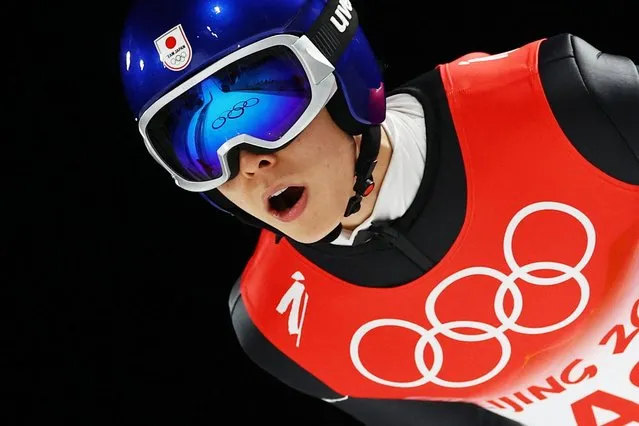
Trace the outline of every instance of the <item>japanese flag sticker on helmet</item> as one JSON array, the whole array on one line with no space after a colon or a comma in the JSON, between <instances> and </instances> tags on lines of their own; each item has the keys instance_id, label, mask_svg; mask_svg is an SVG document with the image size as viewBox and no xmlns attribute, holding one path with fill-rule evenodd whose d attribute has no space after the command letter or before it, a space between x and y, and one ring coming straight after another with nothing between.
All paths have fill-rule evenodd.
<instances>
[{"instance_id":1,"label":"japanese flag sticker on helmet","mask_svg":"<svg viewBox=\"0 0 639 426\"><path fill-rule=\"evenodd\" d=\"M154 42L157 50L164 65L168 70L175 71L182 71L190 64L192 56L192 49L181 24L180 23L159 37Z\"/></svg>"}]
</instances>

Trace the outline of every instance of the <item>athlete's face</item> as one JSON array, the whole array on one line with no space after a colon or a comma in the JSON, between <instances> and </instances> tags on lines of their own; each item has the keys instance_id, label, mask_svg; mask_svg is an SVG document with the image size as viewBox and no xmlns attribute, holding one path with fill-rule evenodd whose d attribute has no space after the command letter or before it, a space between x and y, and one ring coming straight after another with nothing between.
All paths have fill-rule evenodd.
<instances>
[{"instance_id":1,"label":"athlete's face","mask_svg":"<svg viewBox=\"0 0 639 426\"><path fill-rule=\"evenodd\" d=\"M352 137L340 129L324 109L295 140L283 149L274 153L262 154L241 151L239 162L240 170L236 177L219 188L220 192L236 205L256 218L272 226L291 238L303 243L316 242L336 227L343 217L348 200L353 194L355 160L359 147L360 137Z\"/></svg>"}]
</instances>

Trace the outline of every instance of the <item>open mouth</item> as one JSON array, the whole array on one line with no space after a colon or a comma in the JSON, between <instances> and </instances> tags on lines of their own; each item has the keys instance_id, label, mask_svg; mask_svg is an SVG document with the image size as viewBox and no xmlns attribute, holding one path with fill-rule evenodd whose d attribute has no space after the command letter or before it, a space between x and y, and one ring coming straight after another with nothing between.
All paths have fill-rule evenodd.
<instances>
[{"instance_id":1,"label":"open mouth","mask_svg":"<svg viewBox=\"0 0 639 426\"><path fill-rule=\"evenodd\" d=\"M307 192L304 186L291 186L278 191L270 196L268 201L270 213L279 219L287 222L296 219L303 211L306 204Z\"/></svg>"}]
</instances>

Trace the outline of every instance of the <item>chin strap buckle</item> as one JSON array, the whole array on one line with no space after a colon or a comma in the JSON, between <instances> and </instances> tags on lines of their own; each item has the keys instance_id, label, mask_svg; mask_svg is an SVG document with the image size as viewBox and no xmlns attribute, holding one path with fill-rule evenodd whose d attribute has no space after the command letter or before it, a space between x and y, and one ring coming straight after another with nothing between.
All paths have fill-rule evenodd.
<instances>
[{"instance_id":1,"label":"chin strap buckle","mask_svg":"<svg viewBox=\"0 0 639 426\"><path fill-rule=\"evenodd\" d=\"M347 217L360 211L362 198L371 194L375 187L375 183L373 179L373 172L377 164L377 160L371 162L365 174L358 174L354 187L355 195L349 199L344 216Z\"/></svg>"}]
</instances>

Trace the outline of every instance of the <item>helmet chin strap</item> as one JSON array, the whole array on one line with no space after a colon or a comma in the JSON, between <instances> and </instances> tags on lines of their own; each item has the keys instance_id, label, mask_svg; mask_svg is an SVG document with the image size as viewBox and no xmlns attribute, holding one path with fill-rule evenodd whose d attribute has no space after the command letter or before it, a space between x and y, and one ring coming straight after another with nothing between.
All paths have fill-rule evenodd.
<instances>
[{"instance_id":1,"label":"helmet chin strap","mask_svg":"<svg viewBox=\"0 0 639 426\"><path fill-rule=\"evenodd\" d=\"M355 193L349 200L345 209L344 218L360 211L362 199L370 194L376 186L373 177L373 172L377 164L377 158L379 153L381 141L381 127L378 125L369 127L362 132L362 139L360 145L360 152L355 165L355 176L356 180L353 188ZM329 243L333 241L340 235L342 228L341 222L330 233L316 243Z\"/></svg>"}]
</instances>

